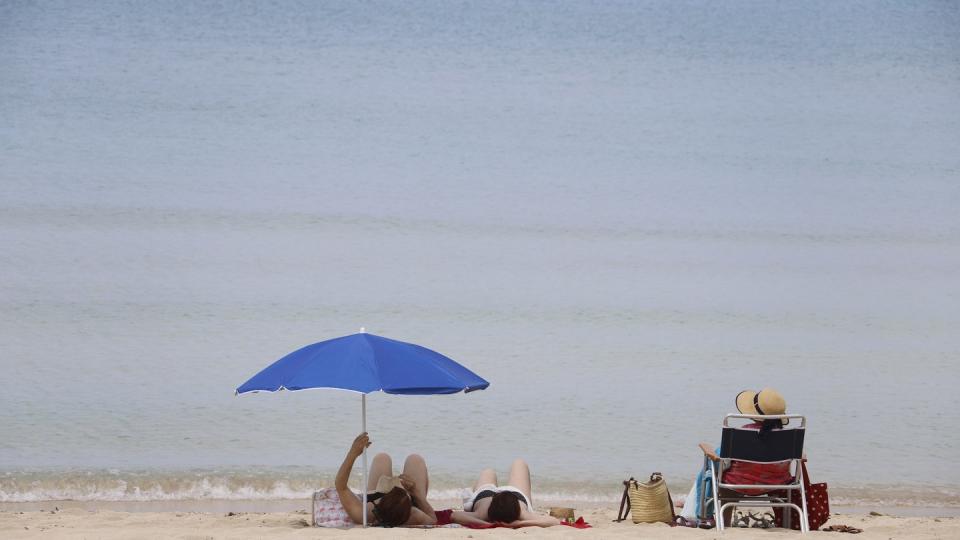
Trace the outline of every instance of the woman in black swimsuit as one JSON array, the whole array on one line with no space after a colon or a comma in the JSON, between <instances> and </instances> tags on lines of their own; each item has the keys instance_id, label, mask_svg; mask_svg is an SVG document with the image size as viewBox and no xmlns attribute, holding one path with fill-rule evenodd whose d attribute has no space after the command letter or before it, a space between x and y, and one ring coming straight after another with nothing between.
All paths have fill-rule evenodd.
<instances>
[{"instance_id":1,"label":"woman in black swimsuit","mask_svg":"<svg viewBox=\"0 0 960 540\"><path fill-rule=\"evenodd\" d=\"M486 469L481 472L474 489L473 495L465 501L464 511L452 513L452 521L463 525L492 523L512 527L538 526L543 527L559 525L560 521L554 517L535 514L532 505L530 472L526 461L517 458L511 466L508 484L503 486L498 485L496 474L493 469Z\"/></svg>"},{"instance_id":2,"label":"woman in black swimsuit","mask_svg":"<svg viewBox=\"0 0 960 540\"><path fill-rule=\"evenodd\" d=\"M429 481L426 464L421 456L414 454L407 457L404 464L403 473L399 476L401 487L394 487L386 493L369 493L375 490L381 476L392 476L392 461L389 455L380 452L373 458L368 477L368 496L366 509L363 508L362 498L351 491L348 487L348 480L356 460L371 443L367 433L360 433L353 442L336 476L335 485L342 505L349 516L356 523L363 523L363 511L366 510L368 524L395 527L403 526L407 527L437 524L436 515L426 496L429 486Z\"/></svg>"}]
</instances>

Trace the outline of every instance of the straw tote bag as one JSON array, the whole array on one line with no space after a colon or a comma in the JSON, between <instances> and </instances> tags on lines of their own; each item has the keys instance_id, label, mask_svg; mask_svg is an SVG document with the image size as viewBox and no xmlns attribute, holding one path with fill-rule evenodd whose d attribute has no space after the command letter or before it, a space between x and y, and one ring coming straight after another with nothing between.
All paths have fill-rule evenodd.
<instances>
[{"instance_id":1,"label":"straw tote bag","mask_svg":"<svg viewBox=\"0 0 960 540\"><path fill-rule=\"evenodd\" d=\"M675 517L672 500L665 481L659 471L650 475L649 483L640 482L632 478L623 482L625 486L617 521L623 521L632 511L632 519L634 523L647 523L662 522L670 524L674 524Z\"/></svg>"}]
</instances>

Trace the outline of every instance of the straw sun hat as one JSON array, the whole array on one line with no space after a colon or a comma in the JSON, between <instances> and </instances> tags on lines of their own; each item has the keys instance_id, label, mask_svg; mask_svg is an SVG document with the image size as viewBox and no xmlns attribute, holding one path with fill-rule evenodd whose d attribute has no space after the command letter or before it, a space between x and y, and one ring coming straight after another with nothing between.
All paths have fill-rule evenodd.
<instances>
[{"instance_id":1,"label":"straw sun hat","mask_svg":"<svg viewBox=\"0 0 960 540\"><path fill-rule=\"evenodd\" d=\"M403 487L399 477L382 475L378 480L375 490L375 492L387 494L395 487Z\"/></svg>"},{"instance_id":2,"label":"straw sun hat","mask_svg":"<svg viewBox=\"0 0 960 540\"><path fill-rule=\"evenodd\" d=\"M736 404L738 411L742 414L753 415L751 414L768 415L781 415L786 413L786 404L785 400L781 394L772 388L765 388L758 392L747 390L740 392L736 398ZM784 424L788 423L788 419L784 419Z\"/></svg>"}]
</instances>

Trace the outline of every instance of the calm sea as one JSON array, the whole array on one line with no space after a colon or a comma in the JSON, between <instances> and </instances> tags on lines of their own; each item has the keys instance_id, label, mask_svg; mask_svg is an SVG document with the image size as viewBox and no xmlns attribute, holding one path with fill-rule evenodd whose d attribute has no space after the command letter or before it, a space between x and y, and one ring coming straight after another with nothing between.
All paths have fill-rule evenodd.
<instances>
[{"instance_id":1,"label":"calm sea","mask_svg":"<svg viewBox=\"0 0 960 540\"><path fill-rule=\"evenodd\" d=\"M360 330L423 344L458 360L492 382L488 390L467 395L424 397L370 395L367 420L376 451L425 454L438 495L455 495L483 467L506 469L514 456L528 459L539 499L614 500L621 479L661 470L679 490L688 485L700 462L698 442L718 440L720 423L738 390L773 386L786 395L790 410L808 415L810 474L846 502L960 507L960 416L960 6L954 2L286 2L13 2L0 6L0 501L300 498L330 481L360 423L360 396L330 391L233 396L233 389L262 367L302 345Z\"/></svg>"}]
</instances>

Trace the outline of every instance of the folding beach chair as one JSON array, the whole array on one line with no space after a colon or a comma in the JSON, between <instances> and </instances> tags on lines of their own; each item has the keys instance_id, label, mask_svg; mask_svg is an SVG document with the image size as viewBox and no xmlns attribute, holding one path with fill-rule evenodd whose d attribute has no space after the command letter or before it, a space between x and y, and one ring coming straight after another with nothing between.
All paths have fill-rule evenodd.
<instances>
[{"instance_id":1,"label":"folding beach chair","mask_svg":"<svg viewBox=\"0 0 960 540\"><path fill-rule=\"evenodd\" d=\"M725 527L723 516L724 510L733 507L746 507L751 508L776 507L796 509L801 519L800 530L804 533L809 531L807 508L801 463L806 421L804 415L759 415L727 414L723 423L721 444L718 463L705 456L704 468L712 482L714 516L720 533ZM723 472L735 461L768 464L789 462L794 478L787 484L770 485L760 484L730 484L722 482ZM774 419L791 420L790 424L781 429L770 430L761 435L758 430L731 426L729 421L738 419L756 421ZM799 489L802 508L790 501L790 493ZM705 514L705 485L700 485L700 507ZM764 495L746 495L741 490L770 490ZM721 488L736 492L736 496L720 495ZM784 511L785 527L789 528L790 511Z\"/></svg>"}]
</instances>

